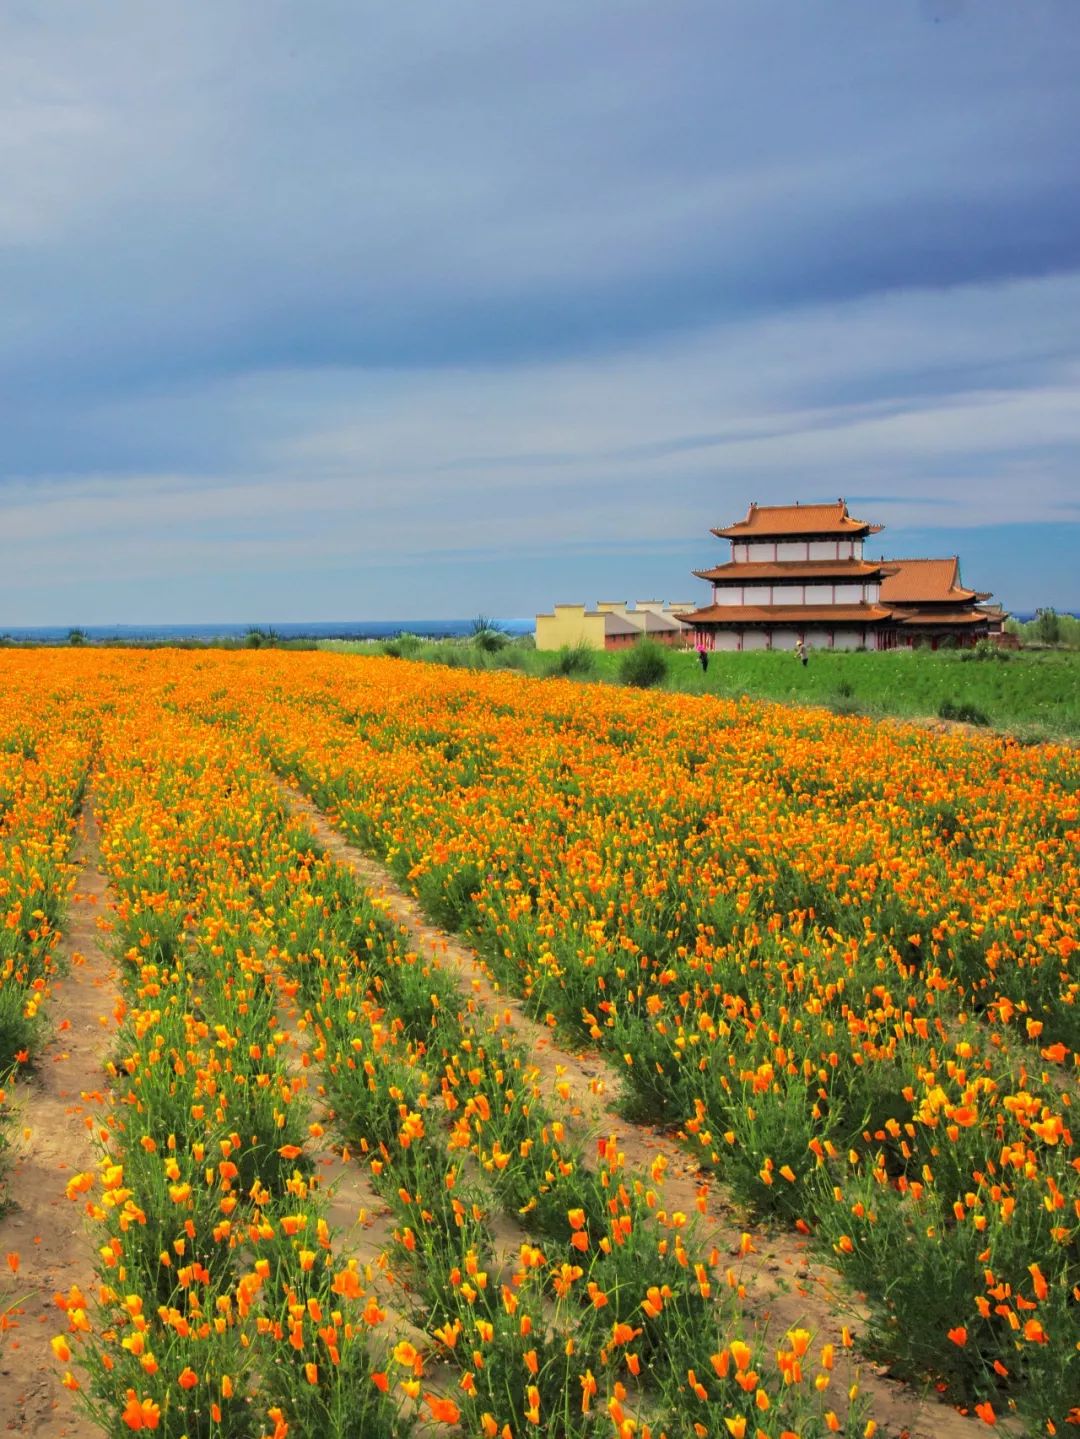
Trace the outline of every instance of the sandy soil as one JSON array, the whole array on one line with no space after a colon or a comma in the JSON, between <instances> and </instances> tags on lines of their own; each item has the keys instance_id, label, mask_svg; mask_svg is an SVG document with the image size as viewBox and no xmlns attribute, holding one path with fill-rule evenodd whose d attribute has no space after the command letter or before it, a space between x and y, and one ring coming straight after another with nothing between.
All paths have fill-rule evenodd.
<instances>
[{"instance_id":1,"label":"sandy soil","mask_svg":"<svg viewBox=\"0 0 1080 1439\"><path fill-rule=\"evenodd\" d=\"M476 953L451 935L429 924L415 899L403 891L386 868L347 841L314 804L291 785L279 783L288 810L305 821L325 851L352 870L408 934L409 942L456 976L480 1009L497 1016L515 1032L552 1088L558 1082L569 1086L570 1113L584 1134L616 1136L630 1171L646 1170L660 1153L666 1158L665 1199L669 1207L692 1213L703 1176L674 1137L647 1126L628 1124L614 1108L616 1079L599 1053L574 1053L559 1047L550 1030L527 1017L519 1000L501 991ZM840 1328L847 1323L855 1332L867 1313L834 1272L811 1256L799 1236L772 1228L757 1228L751 1233L756 1252L743 1260L738 1257L744 1225L718 1185L710 1185L706 1224L708 1237L729 1253L747 1288L748 1307L756 1320L778 1336L798 1323L813 1329L820 1342L833 1341L840 1353ZM924 1396L864 1362L857 1373L863 1394L868 1398L881 1435L905 1436L909 1439L947 1439L972 1434L976 1424L940 1402L932 1391ZM838 1400L854 1375L842 1373L839 1362L834 1380Z\"/></svg>"},{"instance_id":2,"label":"sandy soil","mask_svg":"<svg viewBox=\"0 0 1080 1439\"><path fill-rule=\"evenodd\" d=\"M114 1026L111 1013L115 1000L113 966L104 949L97 921L105 906L106 883L100 868L97 825L87 802L74 858L81 867L60 951L71 968L55 986L47 1011L53 1034L33 1072L13 1086L17 1138L7 1185L10 1207L0 1218L0 1255L17 1252L21 1262L12 1287L20 1302L8 1332L0 1337L0 1432L34 1436L38 1439L69 1439L90 1431L71 1394L60 1385L62 1370L50 1352L49 1339L66 1328L64 1317L54 1304L54 1295L77 1283L86 1291L93 1282L93 1257L80 1203L67 1200L64 1186L73 1173L93 1167L96 1157L91 1134L95 1114L101 1111L104 1081L103 1062Z\"/></svg>"}]
</instances>

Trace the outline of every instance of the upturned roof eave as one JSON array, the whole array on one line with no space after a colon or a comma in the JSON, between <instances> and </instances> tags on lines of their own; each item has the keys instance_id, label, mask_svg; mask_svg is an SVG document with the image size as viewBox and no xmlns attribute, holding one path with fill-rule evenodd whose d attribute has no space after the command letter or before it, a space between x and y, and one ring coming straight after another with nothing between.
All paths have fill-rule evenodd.
<instances>
[{"instance_id":1,"label":"upturned roof eave","mask_svg":"<svg viewBox=\"0 0 1080 1439\"><path fill-rule=\"evenodd\" d=\"M825 580L830 577L856 576L861 579L870 579L875 576L889 577L898 571L886 561L877 562L848 558L833 560L733 561L705 570L692 570L693 575L709 581L721 580L788 579L796 581L800 578Z\"/></svg>"},{"instance_id":2,"label":"upturned roof eave","mask_svg":"<svg viewBox=\"0 0 1080 1439\"><path fill-rule=\"evenodd\" d=\"M849 605L761 606L707 606L692 613L678 616L682 623L731 625L758 624L796 625L801 623L828 624L859 624L883 622L892 618L890 611L878 605L866 604Z\"/></svg>"},{"instance_id":3,"label":"upturned roof eave","mask_svg":"<svg viewBox=\"0 0 1080 1439\"><path fill-rule=\"evenodd\" d=\"M728 539L758 538L765 542L773 541L807 539L812 537L827 538L850 538L880 533L885 526L855 520L847 517L844 521L808 528L785 530L771 530L754 526L743 520L729 526L709 530L715 537Z\"/></svg>"}]
</instances>

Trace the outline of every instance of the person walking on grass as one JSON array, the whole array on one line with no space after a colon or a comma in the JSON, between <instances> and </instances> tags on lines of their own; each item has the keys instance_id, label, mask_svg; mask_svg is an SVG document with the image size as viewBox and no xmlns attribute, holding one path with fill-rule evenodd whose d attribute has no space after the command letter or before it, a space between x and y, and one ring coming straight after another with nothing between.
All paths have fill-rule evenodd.
<instances>
[{"instance_id":1,"label":"person walking on grass","mask_svg":"<svg viewBox=\"0 0 1080 1439\"><path fill-rule=\"evenodd\" d=\"M808 666L808 650L802 638L799 638L796 644L794 653L804 667Z\"/></svg>"},{"instance_id":2,"label":"person walking on grass","mask_svg":"<svg viewBox=\"0 0 1080 1439\"><path fill-rule=\"evenodd\" d=\"M709 661L709 657L708 652L703 644L697 646L697 653L702 672L707 673Z\"/></svg>"}]
</instances>

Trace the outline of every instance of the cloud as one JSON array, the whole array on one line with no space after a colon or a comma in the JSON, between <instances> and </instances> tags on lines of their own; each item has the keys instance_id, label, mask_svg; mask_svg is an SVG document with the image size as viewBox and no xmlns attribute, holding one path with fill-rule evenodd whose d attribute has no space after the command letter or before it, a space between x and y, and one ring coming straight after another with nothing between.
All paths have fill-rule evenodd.
<instances>
[{"instance_id":1,"label":"cloud","mask_svg":"<svg viewBox=\"0 0 1080 1439\"><path fill-rule=\"evenodd\" d=\"M234 563L311 563L319 551L373 563L390 548L402 556L538 544L684 541L758 502L866 494L878 521L958 526L1063 520L1076 515L1073 459L1080 444L1080 357L1061 358L1068 318L1080 300L1080 281L1049 279L1009 287L862 301L702 332L606 357L483 370L266 372L234 381L215 378L166 402L159 397L103 406L90 424L104 449L131 429L154 435L157 449L184 454L189 430L216 436L214 447L235 458L232 469L30 474L7 481L5 535L28 567L65 532L109 554L131 545L139 573L181 565L194 574L230 546ZM971 387L970 376L990 349L1012 387ZM878 396L845 404L840 397L858 381ZM926 383L911 384L921 363Z\"/></svg>"},{"instance_id":2,"label":"cloud","mask_svg":"<svg viewBox=\"0 0 1080 1439\"><path fill-rule=\"evenodd\" d=\"M677 19L655 3L554 4L510 11L466 0L449 8L330 4L300 16L283 2L153 10L130 3L21 11L1 22L7 136L7 379L18 384L28 365L50 361L70 385L130 384L263 366L485 363L595 350L729 316L914 286L941 286L1055 272L1080 263L1080 236L1067 133L1080 116L1074 83L1079 30L1059 4L1057 26L995 0L940 28L902 2L870 18L858 0L838 0L828 14L789 9L782 27L761 6L689 0Z\"/></svg>"},{"instance_id":3,"label":"cloud","mask_svg":"<svg viewBox=\"0 0 1080 1439\"><path fill-rule=\"evenodd\" d=\"M1073 0L929 7L917 0L868 11L862 0L774 12L745 0L688 0L678 9L638 0L509 8L468 0L447 7L239 0L226 8L12 5L0 19L0 306L1 520L6 604L49 607L49 569L81 605L133 603L149 582L186 610L281 595L281 576L325 605L400 610L406 598L452 610L478 557L556 555L555 564L517 577L530 606L543 586L584 582L591 556L683 545L757 501L867 494L884 522L932 527L1069 521L1078 446L1080 207L1072 180L1080 36ZM391 569L400 565L395 594L312 577ZM421 586L432 566L443 566L438 596Z\"/></svg>"}]
</instances>

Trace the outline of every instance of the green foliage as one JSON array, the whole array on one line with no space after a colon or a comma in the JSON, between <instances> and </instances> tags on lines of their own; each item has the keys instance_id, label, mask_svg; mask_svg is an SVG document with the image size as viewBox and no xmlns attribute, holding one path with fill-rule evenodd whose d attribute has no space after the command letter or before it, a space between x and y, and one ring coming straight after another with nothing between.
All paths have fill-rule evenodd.
<instances>
[{"instance_id":1,"label":"green foliage","mask_svg":"<svg viewBox=\"0 0 1080 1439\"><path fill-rule=\"evenodd\" d=\"M637 642L623 655L619 667L619 678L621 683L638 688L652 688L663 682L667 678L669 667L669 657L667 651L653 641L646 639Z\"/></svg>"},{"instance_id":2,"label":"green foliage","mask_svg":"<svg viewBox=\"0 0 1080 1439\"><path fill-rule=\"evenodd\" d=\"M940 702L938 709L938 716L942 719L967 723L984 726L990 723L988 715L977 706L969 701L963 701L957 702L947 697Z\"/></svg>"},{"instance_id":3,"label":"green foliage","mask_svg":"<svg viewBox=\"0 0 1080 1439\"><path fill-rule=\"evenodd\" d=\"M550 675L568 677L592 675L596 668L596 652L582 641L575 645L562 647L548 663L546 673Z\"/></svg>"},{"instance_id":4,"label":"green foliage","mask_svg":"<svg viewBox=\"0 0 1080 1439\"><path fill-rule=\"evenodd\" d=\"M244 641L245 647L254 649L266 647L272 647L278 644L280 640L279 634L271 627L252 626L246 632Z\"/></svg>"},{"instance_id":5,"label":"green foliage","mask_svg":"<svg viewBox=\"0 0 1080 1439\"><path fill-rule=\"evenodd\" d=\"M68 645L75 647L82 646L88 643L89 638L87 632L83 629L79 627L75 627L68 630L67 641Z\"/></svg>"},{"instance_id":6,"label":"green foliage","mask_svg":"<svg viewBox=\"0 0 1080 1439\"><path fill-rule=\"evenodd\" d=\"M1036 614L1035 627L1038 639L1043 643L1049 645L1055 645L1061 642L1061 624L1056 611L1051 607L1039 609Z\"/></svg>"},{"instance_id":7,"label":"green foliage","mask_svg":"<svg viewBox=\"0 0 1080 1439\"><path fill-rule=\"evenodd\" d=\"M392 657L415 658L423 647L423 641L419 636L409 633L404 633L382 643L381 653Z\"/></svg>"},{"instance_id":8,"label":"green foliage","mask_svg":"<svg viewBox=\"0 0 1080 1439\"><path fill-rule=\"evenodd\" d=\"M987 638L978 641L974 647L964 650L959 657L962 662L983 662L988 661L1009 662L1013 659L1014 651L1007 649Z\"/></svg>"},{"instance_id":9,"label":"green foliage","mask_svg":"<svg viewBox=\"0 0 1080 1439\"><path fill-rule=\"evenodd\" d=\"M1080 647L1080 618L1072 614L1057 612L1051 606L1037 610L1034 620L1021 622L1011 618L1005 624L1006 631L1020 639L1023 643L1053 646L1076 649Z\"/></svg>"},{"instance_id":10,"label":"green foliage","mask_svg":"<svg viewBox=\"0 0 1080 1439\"><path fill-rule=\"evenodd\" d=\"M494 652L500 650L508 644L509 640L504 630L490 617L480 614L473 620L470 630L471 643L484 652Z\"/></svg>"},{"instance_id":11,"label":"green foliage","mask_svg":"<svg viewBox=\"0 0 1080 1439\"><path fill-rule=\"evenodd\" d=\"M0 1089L3 1088L2 1076L14 1065L16 1055L33 1049L41 1028L39 1017L30 1018L26 1017L26 993L19 985L10 984L0 987Z\"/></svg>"}]
</instances>

